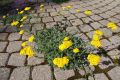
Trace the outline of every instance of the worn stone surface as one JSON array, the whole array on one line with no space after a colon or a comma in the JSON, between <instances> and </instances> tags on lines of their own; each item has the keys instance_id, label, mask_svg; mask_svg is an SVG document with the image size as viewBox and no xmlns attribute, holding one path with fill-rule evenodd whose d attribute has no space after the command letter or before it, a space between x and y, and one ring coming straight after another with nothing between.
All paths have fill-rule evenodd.
<instances>
[{"instance_id":1,"label":"worn stone surface","mask_svg":"<svg viewBox=\"0 0 120 80\"><path fill-rule=\"evenodd\" d=\"M3 52L5 49L8 43L9 42L0 42L0 52Z\"/></svg>"},{"instance_id":2,"label":"worn stone surface","mask_svg":"<svg viewBox=\"0 0 120 80\"><path fill-rule=\"evenodd\" d=\"M114 68L109 71L108 72L109 77L110 76L112 80L119 80L120 78L120 66L119 68L118 66Z\"/></svg>"},{"instance_id":3,"label":"worn stone surface","mask_svg":"<svg viewBox=\"0 0 120 80\"><path fill-rule=\"evenodd\" d=\"M19 40L21 36L19 33L11 33L8 38L9 41Z\"/></svg>"},{"instance_id":4,"label":"worn stone surface","mask_svg":"<svg viewBox=\"0 0 120 80\"><path fill-rule=\"evenodd\" d=\"M10 41L6 51L10 53L19 51L21 49L21 45L22 41L12 41L11 43Z\"/></svg>"},{"instance_id":5,"label":"worn stone surface","mask_svg":"<svg viewBox=\"0 0 120 80\"><path fill-rule=\"evenodd\" d=\"M69 78L70 77L74 76L75 74L73 70L63 70L55 69L54 76L55 74L56 80L65 80Z\"/></svg>"},{"instance_id":6,"label":"worn stone surface","mask_svg":"<svg viewBox=\"0 0 120 80\"><path fill-rule=\"evenodd\" d=\"M25 58L27 57L23 56L22 57L19 53L15 53L11 55L8 62L8 65L17 66L24 66L25 62Z\"/></svg>"},{"instance_id":7,"label":"worn stone surface","mask_svg":"<svg viewBox=\"0 0 120 80\"><path fill-rule=\"evenodd\" d=\"M78 27L67 27L66 31L71 34L74 34L79 32L80 31L76 28Z\"/></svg>"},{"instance_id":8,"label":"worn stone surface","mask_svg":"<svg viewBox=\"0 0 120 80\"><path fill-rule=\"evenodd\" d=\"M8 33L0 33L0 40L6 40L7 36L8 36Z\"/></svg>"},{"instance_id":9,"label":"worn stone surface","mask_svg":"<svg viewBox=\"0 0 120 80\"><path fill-rule=\"evenodd\" d=\"M8 53L0 53L0 66L5 66L9 55Z\"/></svg>"},{"instance_id":10,"label":"worn stone surface","mask_svg":"<svg viewBox=\"0 0 120 80\"><path fill-rule=\"evenodd\" d=\"M0 80L8 80L8 78L10 74L10 69L8 68L0 68Z\"/></svg>"},{"instance_id":11,"label":"worn stone surface","mask_svg":"<svg viewBox=\"0 0 120 80\"><path fill-rule=\"evenodd\" d=\"M34 68L32 72L32 79L35 80L51 80L51 71L49 66L47 65L42 65L38 66L34 67Z\"/></svg>"},{"instance_id":12,"label":"worn stone surface","mask_svg":"<svg viewBox=\"0 0 120 80\"><path fill-rule=\"evenodd\" d=\"M29 80L30 70L30 68L28 67L19 67L21 68L17 67L19 68L15 68L12 73L10 79L11 80Z\"/></svg>"}]
</instances>

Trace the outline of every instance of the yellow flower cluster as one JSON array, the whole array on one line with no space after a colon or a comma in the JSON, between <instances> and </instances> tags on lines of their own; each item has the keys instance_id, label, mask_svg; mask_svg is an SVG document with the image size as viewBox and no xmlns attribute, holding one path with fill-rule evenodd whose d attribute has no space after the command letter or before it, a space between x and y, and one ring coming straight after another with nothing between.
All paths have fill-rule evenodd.
<instances>
[{"instance_id":1,"label":"yellow flower cluster","mask_svg":"<svg viewBox=\"0 0 120 80\"><path fill-rule=\"evenodd\" d=\"M71 40L69 40L69 37L65 37L62 43L62 44L59 45L59 50L63 51L64 50L70 47L71 45L72 47L72 43L73 44Z\"/></svg>"},{"instance_id":2,"label":"yellow flower cluster","mask_svg":"<svg viewBox=\"0 0 120 80\"><path fill-rule=\"evenodd\" d=\"M92 14L92 11L91 10L87 10L83 13L87 15L88 15L88 16Z\"/></svg>"},{"instance_id":3,"label":"yellow flower cluster","mask_svg":"<svg viewBox=\"0 0 120 80\"><path fill-rule=\"evenodd\" d=\"M26 18L27 20L27 16L23 16L21 20L20 19L21 22L25 20Z\"/></svg>"},{"instance_id":4,"label":"yellow flower cluster","mask_svg":"<svg viewBox=\"0 0 120 80\"><path fill-rule=\"evenodd\" d=\"M77 53L81 51L77 48L74 48L73 51L75 53Z\"/></svg>"},{"instance_id":5,"label":"yellow flower cluster","mask_svg":"<svg viewBox=\"0 0 120 80\"><path fill-rule=\"evenodd\" d=\"M113 22L109 22L107 25L107 27L113 29L111 30L116 30L117 29L117 25Z\"/></svg>"},{"instance_id":6,"label":"yellow flower cluster","mask_svg":"<svg viewBox=\"0 0 120 80\"><path fill-rule=\"evenodd\" d=\"M28 55L28 57L30 57L34 56L35 52L33 51L31 46L28 46L24 47L22 50L21 48L20 55Z\"/></svg>"},{"instance_id":7,"label":"yellow flower cluster","mask_svg":"<svg viewBox=\"0 0 120 80\"><path fill-rule=\"evenodd\" d=\"M91 46L92 45L97 48L102 47L102 43L100 41L100 36L104 35L103 34L103 32L99 30L96 30L94 33L93 38L91 42Z\"/></svg>"},{"instance_id":8,"label":"yellow flower cluster","mask_svg":"<svg viewBox=\"0 0 120 80\"><path fill-rule=\"evenodd\" d=\"M89 54L87 58L90 63L90 65L94 65L95 66L99 64L100 60L100 56L93 54Z\"/></svg>"},{"instance_id":9,"label":"yellow flower cluster","mask_svg":"<svg viewBox=\"0 0 120 80\"><path fill-rule=\"evenodd\" d=\"M27 7L23 10L27 11L31 9L31 7Z\"/></svg>"},{"instance_id":10,"label":"yellow flower cluster","mask_svg":"<svg viewBox=\"0 0 120 80\"><path fill-rule=\"evenodd\" d=\"M53 60L53 64L57 65L59 68L63 68L65 65L69 63L69 61L68 57L63 57L61 58L56 58Z\"/></svg>"},{"instance_id":11,"label":"yellow flower cluster","mask_svg":"<svg viewBox=\"0 0 120 80\"><path fill-rule=\"evenodd\" d=\"M44 5L40 5L40 11L43 11L44 9Z\"/></svg>"},{"instance_id":12,"label":"yellow flower cluster","mask_svg":"<svg viewBox=\"0 0 120 80\"><path fill-rule=\"evenodd\" d=\"M28 41L31 42L33 42L35 38L33 34L32 36L30 36Z\"/></svg>"},{"instance_id":13,"label":"yellow flower cluster","mask_svg":"<svg viewBox=\"0 0 120 80\"><path fill-rule=\"evenodd\" d=\"M13 21L11 24L11 26L17 26L19 23L19 21Z\"/></svg>"},{"instance_id":14,"label":"yellow flower cluster","mask_svg":"<svg viewBox=\"0 0 120 80\"><path fill-rule=\"evenodd\" d=\"M24 34L24 30L20 30L19 34L21 35Z\"/></svg>"}]
</instances>

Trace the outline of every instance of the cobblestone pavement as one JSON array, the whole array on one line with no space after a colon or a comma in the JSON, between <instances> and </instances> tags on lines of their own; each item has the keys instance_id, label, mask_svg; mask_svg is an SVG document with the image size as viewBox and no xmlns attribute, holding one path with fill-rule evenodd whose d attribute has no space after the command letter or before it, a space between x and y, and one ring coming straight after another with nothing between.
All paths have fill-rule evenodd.
<instances>
[{"instance_id":1,"label":"cobblestone pavement","mask_svg":"<svg viewBox=\"0 0 120 80\"><path fill-rule=\"evenodd\" d=\"M120 80L120 67L115 65L117 64L116 63L115 56L116 54L118 59L120 56L120 0L80 0L82 1L77 0L73 0L66 3L60 4L56 4L51 2L49 3L41 3L45 5L45 9L44 11L40 11L39 6L36 5L34 9L30 12L32 16L33 15L32 19L29 19L25 21L25 29L29 29L33 31L34 33L34 30L41 30L45 28L49 28L60 21L63 21L65 17L67 18L69 25L66 29L67 32L74 34L79 37L80 37L85 41L90 41L92 37L93 33L94 30L99 29L103 31L104 35L101 39L103 46L104 49L107 50L107 55L110 55L106 58L107 57L103 57L101 58L101 62L96 68L92 67L95 73L95 79L98 80ZM19 34L15 32L15 27L6 26L0 28L0 76L0 80L51 80L51 72L50 67L46 64L44 64L44 59L42 58L40 59L36 57L28 58L25 56L21 56L19 55L19 51L21 48L21 43L26 40L27 40L29 35L26 33L22 35L19 35ZM74 70L67 70L63 71L58 69L55 69L55 73L54 73L56 80L85 80L84 75L84 71L80 70L79 70L77 74ZM106 27L106 24L111 21L117 23L118 27L118 29L114 31L112 31ZM67 6L72 4L73 8L68 11L61 11L63 6ZM88 9L93 11L91 16L86 16L83 12ZM81 10L81 12L76 12L76 8ZM91 77L89 77L89 80L95 80ZM38 57L43 57L43 55L39 54ZM59 10L61 13L61 15L58 14ZM105 62L109 63L106 65L102 63L107 63Z\"/></svg>"}]
</instances>

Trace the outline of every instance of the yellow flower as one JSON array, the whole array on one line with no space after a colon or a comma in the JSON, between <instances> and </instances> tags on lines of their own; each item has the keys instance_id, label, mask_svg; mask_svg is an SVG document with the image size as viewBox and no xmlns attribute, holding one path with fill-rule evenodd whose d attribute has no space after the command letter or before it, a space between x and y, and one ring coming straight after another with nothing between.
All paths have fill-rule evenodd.
<instances>
[{"instance_id":1,"label":"yellow flower","mask_svg":"<svg viewBox=\"0 0 120 80\"><path fill-rule=\"evenodd\" d=\"M20 27L23 27L23 24L21 24Z\"/></svg>"},{"instance_id":2,"label":"yellow flower","mask_svg":"<svg viewBox=\"0 0 120 80\"><path fill-rule=\"evenodd\" d=\"M18 12L18 14L23 14L24 13L23 9L22 11Z\"/></svg>"},{"instance_id":3,"label":"yellow flower","mask_svg":"<svg viewBox=\"0 0 120 80\"><path fill-rule=\"evenodd\" d=\"M40 8L40 11L43 11L44 9L45 8Z\"/></svg>"},{"instance_id":4,"label":"yellow flower","mask_svg":"<svg viewBox=\"0 0 120 80\"><path fill-rule=\"evenodd\" d=\"M44 5L40 5L40 8L44 7Z\"/></svg>"},{"instance_id":5,"label":"yellow flower","mask_svg":"<svg viewBox=\"0 0 120 80\"><path fill-rule=\"evenodd\" d=\"M11 26L17 26L19 23L19 21L13 21L11 24Z\"/></svg>"},{"instance_id":6,"label":"yellow flower","mask_svg":"<svg viewBox=\"0 0 120 80\"><path fill-rule=\"evenodd\" d=\"M117 25L113 22L109 22L107 25L107 27L113 29L111 30L116 30L117 29Z\"/></svg>"},{"instance_id":7,"label":"yellow flower","mask_svg":"<svg viewBox=\"0 0 120 80\"><path fill-rule=\"evenodd\" d=\"M92 14L92 11L90 10L86 10L84 13L89 16L90 15Z\"/></svg>"},{"instance_id":8,"label":"yellow flower","mask_svg":"<svg viewBox=\"0 0 120 80\"><path fill-rule=\"evenodd\" d=\"M80 12L79 8L78 10L77 8L76 12Z\"/></svg>"},{"instance_id":9,"label":"yellow flower","mask_svg":"<svg viewBox=\"0 0 120 80\"><path fill-rule=\"evenodd\" d=\"M96 34L93 35L93 40L96 40L94 41L100 40L99 36Z\"/></svg>"},{"instance_id":10,"label":"yellow flower","mask_svg":"<svg viewBox=\"0 0 120 80\"><path fill-rule=\"evenodd\" d=\"M27 11L31 9L31 7L27 7L23 10Z\"/></svg>"},{"instance_id":11,"label":"yellow flower","mask_svg":"<svg viewBox=\"0 0 120 80\"><path fill-rule=\"evenodd\" d=\"M81 51L77 48L76 48L72 50L74 51L72 52L77 53Z\"/></svg>"},{"instance_id":12,"label":"yellow flower","mask_svg":"<svg viewBox=\"0 0 120 80\"><path fill-rule=\"evenodd\" d=\"M53 64L58 66L59 68L63 68L65 65L69 63L69 59L67 57L63 57L61 58L56 58L53 60Z\"/></svg>"},{"instance_id":13,"label":"yellow flower","mask_svg":"<svg viewBox=\"0 0 120 80\"><path fill-rule=\"evenodd\" d=\"M62 51L67 48L66 47L64 44L60 44L59 46L59 50Z\"/></svg>"},{"instance_id":14,"label":"yellow flower","mask_svg":"<svg viewBox=\"0 0 120 80\"><path fill-rule=\"evenodd\" d=\"M20 30L19 34L22 34L20 35L24 34L24 30Z\"/></svg>"},{"instance_id":15,"label":"yellow flower","mask_svg":"<svg viewBox=\"0 0 120 80\"><path fill-rule=\"evenodd\" d=\"M27 20L27 16L23 16L21 20L20 19L21 22L25 20L26 18Z\"/></svg>"},{"instance_id":16,"label":"yellow flower","mask_svg":"<svg viewBox=\"0 0 120 80\"><path fill-rule=\"evenodd\" d=\"M102 43L98 40L99 41L92 40L91 43L91 45L95 47L96 48L102 47Z\"/></svg>"},{"instance_id":17,"label":"yellow flower","mask_svg":"<svg viewBox=\"0 0 120 80\"><path fill-rule=\"evenodd\" d=\"M27 41L26 41L21 44L23 48L24 47L27 45Z\"/></svg>"},{"instance_id":18,"label":"yellow flower","mask_svg":"<svg viewBox=\"0 0 120 80\"><path fill-rule=\"evenodd\" d=\"M5 16L2 17L3 19L7 17Z\"/></svg>"},{"instance_id":19,"label":"yellow flower","mask_svg":"<svg viewBox=\"0 0 120 80\"><path fill-rule=\"evenodd\" d=\"M28 46L24 47L22 50L21 48L20 55L28 55L28 58L34 56L35 52L33 51L31 46Z\"/></svg>"},{"instance_id":20,"label":"yellow flower","mask_svg":"<svg viewBox=\"0 0 120 80\"><path fill-rule=\"evenodd\" d=\"M100 30L96 30L94 33L101 36L103 35L103 32Z\"/></svg>"},{"instance_id":21,"label":"yellow flower","mask_svg":"<svg viewBox=\"0 0 120 80\"><path fill-rule=\"evenodd\" d=\"M89 54L87 58L90 63L90 65L94 65L95 66L99 64L100 60L100 56L92 54Z\"/></svg>"},{"instance_id":22,"label":"yellow flower","mask_svg":"<svg viewBox=\"0 0 120 80\"><path fill-rule=\"evenodd\" d=\"M34 42L33 41L35 38L33 34L32 36L30 36L28 41L30 42Z\"/></svg>"},{"instance_id":23,"label":"yellow flower","mask_svg":"<svg viewBox=\"0 0 120 80\"><path fill-rule=\"evenodd\" d=\"M69 37L65 37L64 40L64 41L68 41L69 39Z\"/></svg>"},{"instance_id":24,"label":"yellow flower","mask_svg":"<svg viewBox=\"0 0 120 80\"><path fill-rule=\"evenodd\" d=\"M66 6L66 8L70 9L71 8L73 7L71 6Z\"/></svg>"}]
</instances>

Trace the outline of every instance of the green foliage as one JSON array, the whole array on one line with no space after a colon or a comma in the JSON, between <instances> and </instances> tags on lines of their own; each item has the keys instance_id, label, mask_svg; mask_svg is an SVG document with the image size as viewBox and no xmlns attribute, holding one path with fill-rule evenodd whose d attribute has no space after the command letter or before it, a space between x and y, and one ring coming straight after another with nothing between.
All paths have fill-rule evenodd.
<instances>
[{"instance_id":1,"label":"green foliage","mask_svg":"<svg viewBox=\"0 0 120 80\"><path fill-rule=\"evenodd\" d=\"M53 2L59 3L68 1L70 0L53 0Z\"/></svg>"},{"instance_id":2,"label":"green foliage","mask_svg":"<svg viewBox=\"0 0 120 80\"><path fill-rule=\"evenodd\" d=\"M36 40L35 41L37 45L36 49L39 53L40 52L44 53L46 61L47 61L49 65L54 65L52 61L53 61L54 58L67 56L69 59L69 64L65 65L64 68L65 69L73 69L81 67L82 65L87 63L86 58L88 54L87 51L85 42L81 39L77 37L74 37L74 36L67 33L62 30L59 29L61 28L56 27L54 28L49 29L42 31L37 31L35 37ZM59 45L61 44L63 40L66 36L70 37L70 39L73 43L73 44L70 48L63 50L65 51L60 51L59 49ZM80 52L75 54L74 52L73 54L73 49L75 48L79 48L80 50Z\"/></svg>"}]
</instances>

